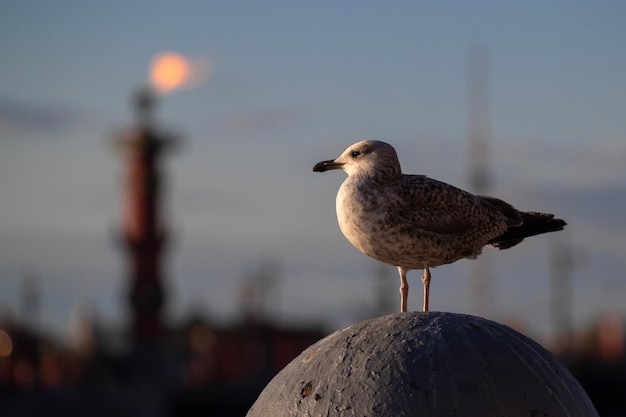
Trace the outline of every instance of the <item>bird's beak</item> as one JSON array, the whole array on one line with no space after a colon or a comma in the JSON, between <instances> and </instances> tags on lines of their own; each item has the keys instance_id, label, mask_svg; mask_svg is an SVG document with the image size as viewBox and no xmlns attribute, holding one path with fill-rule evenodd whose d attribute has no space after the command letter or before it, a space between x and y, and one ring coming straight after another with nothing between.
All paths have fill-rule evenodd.
<instances>
[{"instance_id":1,"label":"bird's beak","mask_svg":"<svg viewBox=\"0 0 626 417\"><path fill-rule=\"evenodd\" d=\"M329 160L325 161L322 161L318 163L313 167L313 171L316 172L324 172L329 170L340 169L342 168L344 164L339 162L337 162L334 160Z\"/></svg>"}]
</instances>

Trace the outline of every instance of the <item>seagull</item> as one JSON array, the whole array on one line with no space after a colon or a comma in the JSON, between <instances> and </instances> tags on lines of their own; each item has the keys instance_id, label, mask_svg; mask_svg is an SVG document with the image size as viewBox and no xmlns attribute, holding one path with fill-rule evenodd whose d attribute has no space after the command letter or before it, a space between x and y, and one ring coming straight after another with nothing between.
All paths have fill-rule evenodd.
<instances>
[{"instance_id":1,"label":"seagull","mask_svg":"<svg viewBox=\"0 0 626 417\"><path fill-rule=\"evenodd\" d=\"M463 258L475 259L481 253L483 247L490 246L500 249L511 248L531 236L563 229L567 222L547 213L517 211L512 205L494 197L473 194L423 175L408 175L402 173L396 151L389 143L373 140L364 140L349 146L337 159L321 161L312 168L314 172L342 169L348 175L338 191L336 199L336 213L340 229L349 242L363 253L381 262L397 267L400 277L401 312L407 312L408 285L406 275L409 270L423 269L422 281L424 288L423 311L429 311L430 268L452 263Z\"/></svg>"}]
</instances>

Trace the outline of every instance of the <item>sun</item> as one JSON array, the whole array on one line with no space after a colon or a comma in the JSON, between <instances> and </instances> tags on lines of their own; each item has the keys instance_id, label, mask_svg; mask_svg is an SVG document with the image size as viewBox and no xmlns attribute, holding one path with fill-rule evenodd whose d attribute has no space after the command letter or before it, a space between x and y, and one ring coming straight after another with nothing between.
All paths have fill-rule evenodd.
<instances>
[{"instance_id":1,"label":"sun","mask_svg":"<svg viewBox=\"0 0 626 417\"><path fill-rule=\"evenodd\" d=\"M164 52L157 55L153 58L151 63L150 78L151 83L158 92L165 94L182 86L190 80L191 72L191 67L189 62L183 55L173 52Z\"/></svg>"}]
</instances>

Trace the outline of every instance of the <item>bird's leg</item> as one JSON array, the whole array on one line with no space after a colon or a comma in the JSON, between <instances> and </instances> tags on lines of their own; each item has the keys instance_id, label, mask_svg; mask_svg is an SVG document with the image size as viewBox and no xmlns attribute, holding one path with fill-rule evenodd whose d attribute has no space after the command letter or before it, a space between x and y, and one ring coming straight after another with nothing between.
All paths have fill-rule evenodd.
<instances>
[{"instance_id":1,"label":"bird's leg","mask_svg":"<svg viewBox=\"0 0 626 417\"><path fill-rule=\"evenodd\" d=\"M399 290L401 295L401 312L407 312L407 303L409 287L407 282L406 273L409 271L406 269L401 267L397 267L400 275L401 283Z\"/></svg>"},{"instance_id":2,"label":"bird's leg","mask_svg":"<svg viewBox=\"0 0 626 417\"><path fill-rule=\"evenodd\" d=\"M429 311L429 291L431 276L428 266L427 265L424 269L424 273L422 277L422 281L424 286L424 298L423 311L425 312Z\"/></svg>"}]
</instances>

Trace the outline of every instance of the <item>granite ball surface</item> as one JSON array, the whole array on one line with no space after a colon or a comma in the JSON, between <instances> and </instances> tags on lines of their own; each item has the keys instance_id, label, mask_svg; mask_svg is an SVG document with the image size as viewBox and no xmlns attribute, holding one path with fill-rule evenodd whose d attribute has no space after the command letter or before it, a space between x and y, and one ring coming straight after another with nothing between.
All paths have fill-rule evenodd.
<instances>
[{"instance_id":1,"label":"granite ball surface","mask_svg":"<svg viewBox=\"0 0 626 417\"><path fill-rule=\"evenodd\" d=\"M312 345L285 367L266 387L248 412L247 417L303 416L326 416L393 417L456 416L593 417L598 415L584 390L564 366L539 344L506 326L475 316L438 312L415 312L388 315L362 322L338 331Z\"/></svg>"}]
</instances>

